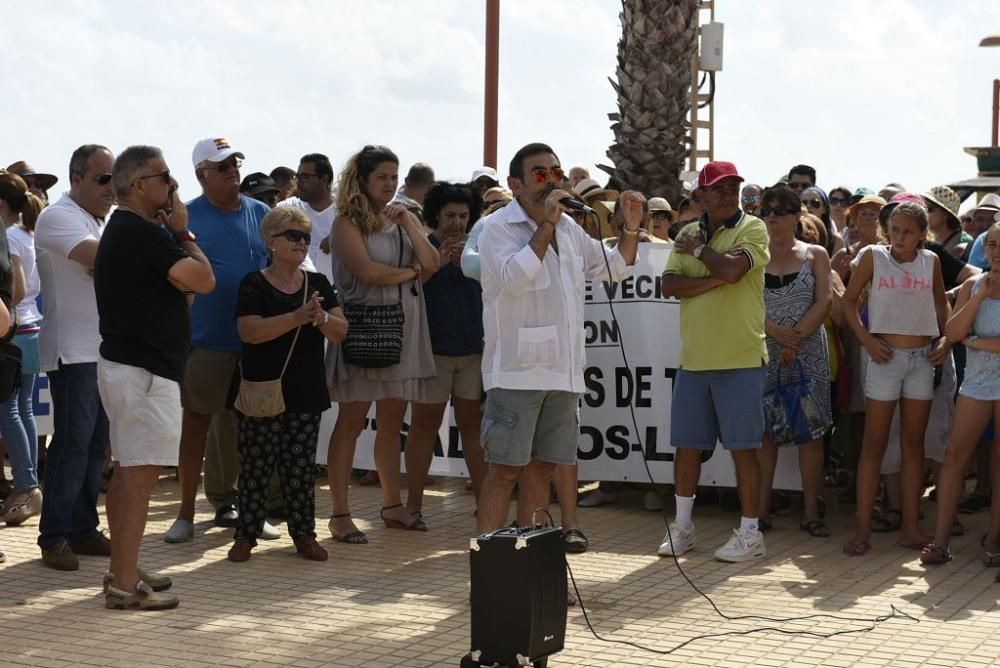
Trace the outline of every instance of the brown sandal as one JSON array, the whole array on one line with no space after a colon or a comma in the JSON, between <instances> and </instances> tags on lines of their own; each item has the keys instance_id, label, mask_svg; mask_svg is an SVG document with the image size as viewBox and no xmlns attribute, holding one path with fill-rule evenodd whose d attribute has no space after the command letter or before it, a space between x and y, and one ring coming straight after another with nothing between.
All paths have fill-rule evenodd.
<instances>
[{"instance_id":1,"label":"brown sandal","mask_svg":"<svg viewBox=\"0 0 1000 668\"><path fill-rule=\"evenodd\" d=\"M387 519L384 514L386 510L391 510L397 508L403 507L403 503L398 503L391 506L382 507L380 511L380 516L386 528L419 531L427 531L428 529L420 514L409 513L411 517L411 522L407 524L401 521L393 519Z\"/></svg>"},{"instance_id":2,"label":"brown sandal","mask_svg":"<svg viewBox=\"0 0 1000 668\"><path fill-rule=\"evenodd\" d=\"M335 531L334 526L334 520L345 517L351 517L350 513L332 514L328 527L332 537L336 541L343 543L357 545L366 544L369 542L365 533L357 529L342 535Z\"/></svg>"},{"instance_id":3,"label":"brown sandal","mask_svg":"<svg viewBox=\"0 0 1000 668\"><path fill-rule=\"evenodd\" d=\"M920 555L920 560L923 565L938 565L946 563L952 560L952 556L948 547L938 545L931 543L923 548Z\"/></svg>"}]
</instances>

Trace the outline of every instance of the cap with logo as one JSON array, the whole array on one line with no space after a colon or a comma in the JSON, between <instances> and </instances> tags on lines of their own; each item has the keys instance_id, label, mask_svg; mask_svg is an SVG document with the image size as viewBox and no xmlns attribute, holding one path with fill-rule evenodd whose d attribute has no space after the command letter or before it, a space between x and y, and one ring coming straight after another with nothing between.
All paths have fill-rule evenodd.
<instances>
[{"instance_id":1,"label":"cap with logo","mask_svg":"<svg viewBox=\"0 0 1000 668\"><path fill-rule=\"evenodd\" d=\"M278 192L279 190L274 181L270 176L261 172L255 172L245 177L240 185L239 191L244 194L253 196L269 192Z\"/></svg>"},{"instance_id":2,"label":"cap with logo","mask_svg":"<svg viewBox=\"0 0 1000 668\"><path fill-rule=\"evenodd\" d=\"M232 148L227 138L207 138L199 141L195 146L192 155L193 165L197 168L201 163L205 162L220 163L235 155L241 159L245 158L244 154Z\"/></svg>"}]
</instances>

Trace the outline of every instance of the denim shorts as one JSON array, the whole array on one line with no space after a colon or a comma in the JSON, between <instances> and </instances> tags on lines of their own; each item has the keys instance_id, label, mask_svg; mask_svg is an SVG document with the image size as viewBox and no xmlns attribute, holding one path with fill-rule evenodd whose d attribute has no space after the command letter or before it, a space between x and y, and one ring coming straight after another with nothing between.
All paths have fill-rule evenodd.
<instances>
[{"instance_id":1,"label":"denim shorts","mask_svg":"<svg viewBox=\"0 0 1000 668\"><path fill-rule=\"evenodd\" d=\"M487 393L481 432L481 441L487 462L510 466L525 466L535 459L557 464L572 464L576 462L577 446L579 434L579 393L551 390L521 390L492 387Z\"/></svg>"},{"instance_id":2,"label":"denim shorts","mask_svg":"<svg viewBox=\"0 0 1000 668\"><path fill-rule=\"evenodd\" d=\"M762 406L765 371L763 366L755 368L705 371L689 371L679 368L674 380L671 413L671 444L676 448L714 450L718 441L728 450L746 450L760 448L765 426Z\"/></svg>"},{"instance_id":3,"label":"denim shorts","mask_svg":"<svg viewBox=\"0 0 1000 668\"><path fill-rule=\"evenodd\" d=\"M891 360L884 364L879 364L870 359L870 355L864 350L865 367L864 384L866 397L878 401L895 401L901 398L931 401L934 395L934 368L927 357L930 347L910 348L897 348L893 347Z\"/></svg>"}]
</instances>

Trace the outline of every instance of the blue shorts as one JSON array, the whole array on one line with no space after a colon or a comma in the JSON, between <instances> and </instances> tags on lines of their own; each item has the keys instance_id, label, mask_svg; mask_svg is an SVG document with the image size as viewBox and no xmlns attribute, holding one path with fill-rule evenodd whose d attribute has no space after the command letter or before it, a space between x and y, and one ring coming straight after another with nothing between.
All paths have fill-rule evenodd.
<instances>
[{"instance_id":1,"label":"blue shorts","mask_svg":"<svg viewBox=\"0 0 1000 668\"><path fill-rule=\"evenodd\" d=\"M708 371L687 371L679 368L674 380L671 413L671 444L676 448L714 450L718 441L728 450L756 449L760 447L765 426L762 406L765 371L763 366L758 368Z\"/></svg>"},{"instance_id":2,"label":"blue shorts","mask_svg":"<svg viewBox=\"0 0 1000 668\"><path fill-rule=\"evenodd\" d=\"M525 466L535 459L557 464L575 464L579 431L579 408L580 394L563 391L525 390L493 388L487 391L481 430L481 442L487 462L510 466Z\"/></svg>"}]
</instances>

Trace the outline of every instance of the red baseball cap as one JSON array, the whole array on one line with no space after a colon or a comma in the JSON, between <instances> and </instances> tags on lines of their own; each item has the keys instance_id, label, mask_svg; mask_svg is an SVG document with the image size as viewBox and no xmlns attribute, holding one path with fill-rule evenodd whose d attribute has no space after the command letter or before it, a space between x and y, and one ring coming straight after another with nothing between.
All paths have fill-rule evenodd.
<instances>
[{"instance_id":1,"label":"red baseball cap","mask_svg":"<svg viewBox=\"0 0 1000 668\"><path fill-rule=\"evenodd\" d=\"M709 187L726 178L734 177L743 182L745 179L739 175L735 165L733 163L724 161L714 161L708 163L703 167L698 176L697 188Z\"/></svg>"}]
</instances>

